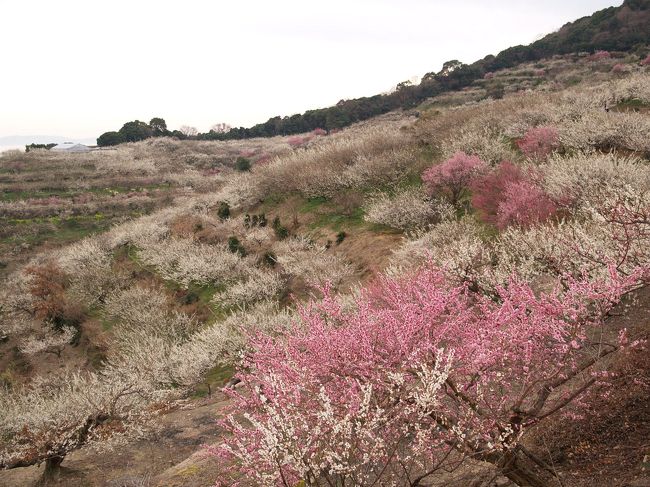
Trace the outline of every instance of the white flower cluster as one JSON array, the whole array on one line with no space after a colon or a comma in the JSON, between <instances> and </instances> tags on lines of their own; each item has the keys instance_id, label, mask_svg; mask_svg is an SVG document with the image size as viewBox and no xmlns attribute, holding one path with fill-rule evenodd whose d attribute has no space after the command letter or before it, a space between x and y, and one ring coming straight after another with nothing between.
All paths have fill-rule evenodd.
<instances>
[{"instance_id":1,"label":"white flower cluster","mask_svg":"<svg viewBox=\"0 0 650 487\"><path fill-rule=\"evenodd\" d=\"M106 295L106 293L118 286L120 279L112 270L111 266L113 261L112 250L104 241L96 237L90 237L62 249L58 254L56 262L61 269L70 278L70 294L81 300L88 306L93 306Z\"/></svg>"},{"instance_id":2,"label":"white flower cluster","mask_svg":"<svg viewBox=\"0 0 650 487\"><path fill-rule=\"evenodd\" d=\"M76 329L72 327L63 327L59 332L51 326L46 328L43 332L37 335L31 335L24 339L20 347L20 351L24 354L29 355L35 355L41 353L52 353L60 357L63 350L72 340L77 333Z\"/></svg>"},{"instance_id":3,"label":"white flower cluster","mask_svg":"<svg viewBox=\"0 0 650 487\"><path fill-rule=\"evenodd\" d=\"M245 466L251 468L256 485L276 486L277 476L267 470L254 468L256 464L287 466L314 486L339 485L372 485L382 478L382 485L401 485L404 469L419 468L427 461L415 453L431 446L431 433L419 427L417 421L405 429L396 427L408 418L424 418L436 412L442 395L442 389L451 369L453 354L441 352L446 360L444 364L439 361L432 365L413 363L414 377L407 381L393 376L385 377L393 386L389 395L386 391L378 392L372 383L358 383L358 403L352 408L342 409L336 394L322 386L311 402L308 413L301 409L305 404L291 400L278 402L269 400L263 390L255 390L263 409L263 419L247 414L244 418L254 427L259 439L256 450L252 453L247 443L235 441L225 448ZM288 392L282 383L269 373L267 380L274 398L283 398ZM399 401L400 408L385 407L385 401ZM230 418L235 431L245 428L234 418ZM309 443L303 441L305 432L309 432Z\"/></svg>"},{"instance_id":4,"label":"white flower cluster","mask_svg":"<svg viewBox=\"0 0 650 487\"><path fill-rule=\"evenodd\" d=\"M398 192L392 197L385 193L378 193L370 197L365 206L364 220L370 222L384 225L403 230L408 230L418 228L423 228L430 224L452 219L455 215L453 206L442 200L433 200L427 196L421 188L410 188Z\"/></svg>"},{"instance_id":5,"label":"white flower cluster","mask_svg":"<svg viewBox=\"0 0 650 487\"><path fill-rule=\"evenodd\" d=\"M159 242L150 243L139 249L138 254L144 264L155 267L158 273L165 279L173 280L186 287L193 283L204 285L228 282L241 273L239 256L229 251L226 245L208 245L190 239L170 238Z\"/></svg>"},{"instance_id":6,"label":"white flower cluster","mask_svg":"<svg viewBox=\"0 0 650 487\"><path fill-rule=\"evenodd\" d=\"M352 266L337 254L328 252L326 248L318 245L304 238L296 237L274 243L273 249L277 256L277 261L281 266L284 273L298 276L310 284L317 285L323 285L328 282L334 286L338 285L347 278L351 277L354 271Z\"/></svg>"},{"instance_id":7,"label":"white flower cluster","mask_svg":"<svg viewBox=\"0 0 650 487\"><path fill-rule=\"evenodd\" d=\"M470 128L462 128L455 134L441 144L442 156L443 159L449 159L455 154L460 151L464 152L469 155L474 155L485 161L494 165L506 160L513 160L516 156L514 152L509 146L503 135L487 127L472 127Z\"/></svg>"},{"instance_id":8,"label":"white flower cluster","mask_svg":"<svg viewBox=\"0 0 650 487\"><path fill-rule=\"evenodd\" d=\"M285 284L283 279L275 272L270 272L257 268L253 268L249 271L247 271L244 280L228 286L224 291L216 294L212 302L228 307L245 306L253 304L260 301L272 300L278 297L280 293L284 290Z\"/></svg>"},{"instance_id":9,"label":"white flower cluster","mask_svg":"<svg viewBox=\"0 0 650 487\"><path fill-rule=\"evenodd\" d=\"M470 219L466 218L458 221L448 221L433 226L427 231L415 232L406 238L404 244L399 248L395 250L391 265L387 271L390 275L400 275L406 271L414 269L429 259L439 266L448 270L450 274L464 280L474 280L477 273L481 272L491 265L491 253L481 238L481 229Z\"/></svg>"}]
</instances>

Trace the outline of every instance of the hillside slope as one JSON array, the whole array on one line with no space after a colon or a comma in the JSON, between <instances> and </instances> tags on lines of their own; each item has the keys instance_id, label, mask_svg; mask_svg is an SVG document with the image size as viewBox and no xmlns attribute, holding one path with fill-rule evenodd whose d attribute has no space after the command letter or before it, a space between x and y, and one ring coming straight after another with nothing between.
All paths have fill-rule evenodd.
<instances>
[{"instance_id":1,"label":"hillside slope","mask_svg":"<svg viewBox=\"0 0 650 487\"><path fill-rule=\"evenodd\" d=\"M232 378L234 372L251 373L239 362L291 338L302 303L318 307L325 285L342 297L343 309L333 322L347 323L360 287L376 288L376 278L400 279L415 275L427 264L441 267L450 286L459 284L494 305L512 272L532 289L526 300L560 289L567 273L607 281L608 263L615 262L618 272L632 276L649 264L650 180L650 75L635 57L594 59L568 55L497 72L463 90L427 99L418 118L396 111L331 134L303 134L299 138L255 139L233 142L152 139L89 155L63 156L40 151L0 156L0 172L6 195L0 216L18 229L3 244L19 238L34 247L15 249L0 288L0 364L4 388L0 394L0 465L13 471L0 472L0 482L28 485L45 471L54 485L211 485L227 466L219 459L197 460L198 454L165 472L196 449L200 441L219 442L224 436L206 414L222 415L223 397L214 391ZM545 418L522 434L520 443L559 471L566 486L592 486L595 477L617 487L641 477L645 445L648 367L645 350L617 346L622 327L629 327L629 342L648 338L647 289L644 273L635 284L640 298L602 318L606 336L588 336L612 353L598 364L598 378L613 378L614 392L596 394L565 408L574 422L567 426L563 415ZM111 211L110 226L80 229L71 224L70 241L41 246L33 237L52 231L51 225ZM431 480L431 485L467 485L468 477L488 484L507 471L495 464L471 462L454 475ZM500 101L484 96L495 79L509 87ZM588 359L593 350L588 342L577 341L565 349ZM459 181L447 179L453 164L471 168ZM319 404L293 409L291 418L317 411ZM73 168L83 184L56 176ZM588 457L604 463L597 473L585 464ZM237 157L250 158L250 170L236 168ZM249 339L260 335L268 338L264 348ZM513 383L526 374L514 363ZM344 360L341 373L359 364ZM159 426L163 441L150 444ZM271 468L261 458L259 473ZM548 480L549 469L536 473ZM582 382L564 385L580 390Z\"/></svg>"}]
</instances>

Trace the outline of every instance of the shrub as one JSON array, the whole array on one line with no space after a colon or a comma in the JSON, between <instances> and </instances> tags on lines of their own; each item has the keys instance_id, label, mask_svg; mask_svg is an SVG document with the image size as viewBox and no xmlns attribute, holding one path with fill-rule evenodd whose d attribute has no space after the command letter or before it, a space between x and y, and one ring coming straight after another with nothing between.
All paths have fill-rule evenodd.
<instances>
[{"instance_id":1,"label":"shrub","mask_svg":"<svg viewBox=\"0 0 650 487\"><path fill-rule=\"evenodd\" d=\"M532 159L538 161L545 159L550 153L558 148L560 144L559 131L554 127L544 126L529 129L523 137L516 142L523 154Z\"/></svg>"},{"instance_id":2,"label":"shrub","mask_svg":"<svg viewBox=\"0 0 650 487\"><path fill-rule=\"evenodd\" d=\"M600 50L591 55L589 58L590 61L598 61L611 58L611 54L607 51L603 50Z\"/></svg>"},{"instance_id":3,"label":"shrub","mask_svg":"<svg viewBox=\"0 0 650 487\"><path fill-rule=\"evenodd\" d=\"M473 181L471 186L472 192L471 204L477 210L481 219L485 222L493 224L497 224L497 217L499 206L508 186L524 179L521 169L510 162L504 161L494 170L478 177Z\"/></svg>"},{"instance_id":4,"label":"shrub","mask_svg":"<svg viewBox=\"0 0 650 487\"><path fill-rule=\"evenodd\" d=\"M323 136L327 135L327 131L321 128L317 128L313 130L312 133L315 136Z\"/></svg>"},{"instance_id":5,"label":"shrub","mask_svg":"<svg viewBox=\"0 0 650 487\"><path fill-rule=\"evenodd\" d=\"M273 221L272 226L276 236L279 240L283 240L288 237L289 233L287 228L282 225L279 217L277 216L276 216Z\"/></svg>"},{"instance_id":6,"label":"shrub","mask_svg":"<svg viewBox=\"0 0 650 487\"><path fill-rule=\"evenodd\" d=\"M238 157L235 164L235 169L241 172L250 171L251 167L251 160L245 157Z\"/></svg>"},{"instance_id":7,"label":"shrub","mask_svg":"<svg viewBox=\"0 0 650 487\"><path fill-rule=\"evenodd\" d=\"M499 130L496 130L492 127L486 125L482 127L454 129L440 144L440 148L444 158L447 159L452 157L459 152L463 152L469 155L477 156L484 161L491 164L497 164L504 160L511 160L515 155L514 151L510 148L510 144L504 138Z\"/></svg>"},{"instance_id":8,"label":"shrub","mask_svg":"<svg viewBox=\"0 0 650 487\"><path fill-rule=\"evenodd\" d=\"M220 202L218 207L217 212L218 217L222 220L227 220L230 216L230 207L228 203L226 202Z\"/></svg>"},{"instance_id":9,"label":"shrub","mask_svg":"<svg viewBox=\"0 0 650 487\"><path fill-rule=\"evenodd\" d=\"M253 269L246 278L245 280L231 285L223 291L214 296L213 302L230 307L241 306L249 306L257 302L271 300L275 299L284 289L284 282L277 273L258 269Z\"/></svg>"},{"instance_id":10,"label":"shrub","mask_svg":"<svg viewBox=\"0 0 650 487\"><path fill-rule=\"evenodd\" d=\"M525 227L544 222L554 214L557 209L555 205L544 191L534 184L528 181L518 181L507 184L502 200L498 205L496 221L498 228L503 229L510 225L514 224Z\"/></svg>"},{"instance_id":11,"label":"shrub","mask_svg":"<svg viewBox=\"0 0 650 487\"><path fill-rule=\"evenodd\" d=\"M650 54L649 54L639 63L643 66L647 66L650 65Z\"/></svg>"},{"instance_id":12,"label":"shrub","mask_svg":"<svg viewBox=\"0 0 650 487\"><path fill-rule=\"evenodd\" d=\"M616 63L612 68L611 72L615 74L621 74L627 72L627 66L621 63Z\"/></svg>"},{"instance_id":13,"label":"shrub","mask_svg":"<svg viewBox=\"0 0 650 487\"><path fill-rule=\"evenodd\" d=\"M463 192L477 175L487 167L486 163L477 156L470 156L463 152L457 152L454 156L440 164L431 167L423 173L422 179L431 194L442 192L448 196L452 204L457 204Z\"/></svg>"},{"instance_id":14,"label":"shrub","mask_svg":"<svg viewBox=\"0 0 650 487\"><path fill-rule=\"evenodd\" d=\"M276 262L281 265L284 272L299 277L311 285L321 286L328 282L333 286L338 286L343 280L351 275L353 271L352 267L339 255L326 252L325 248L304 238L291 237L275 244L273 250L277 255Z\"/></svg>"},{"instance_id":15,"label":"shrub","mask_svg":"<svg viewBox=\"0 0 650 487\"><path fill-rule=\"evenodd\" d=\"M505 94L505 86L501 83L494 83L487 87L486 92L486 96L495 100L499 100L503 98Z\"/></svg>"},{"instance_id":16,"label":"shrub","mask_svg":"<svg viewBox=\"0 0 650 487\"><path fill-rule=\"evenodd\" d=\"M246 255L246 251L245 249L239 240L236 236L230 236L228 240L228 248L230 252L238 254L242 257Z\"/></svg>"},{"instance_id":17,"label":"shrub","mask_svg":"<svg viewBox=\"0 0 650 487\"><path fill-rule=\"evenodd\" d=\"M484 79L489 80L493 79L495 76L496 75L492 72L488 72L484 74Z\"/></svg>"},{"instance_id":18,"label":"shrub","mask_svg":"<svg viewBox=\"0 0 650 487\"><path fill-rule=\"evenodd\" d=\"M308 135L304 136L294 136L287 138L287 142L291 147L296 148L302 147L308 143L312 139L313 135Z\"/></svg>"},{"instance_id":19,"label":"shrub","mask_svg":"<svg viewBox=\"0 0 650 487\"><path fill-rule=\"evenodd\" d=\"M336 237L336 244L338 245L342 243L345 239L347 235L346 232L342 232L339 232Z\"/></svg>"},{"instance_id":20,"label":"shrub","mask_svg":"<svg viewBox=\"0 0 650 487\"><path fill-rule=\"evenodd\" d=\"M385 193L380 193L370 197L364 207L364 220L370 222L388 226L402 230L411 230L417 228L423 228L430 224L442 221L453 217L454 207L445 201L432 199L425 194L420 187L415 189L406 189L398 192L391 197Z\"/></svg>"},{"instance_id":21,"label":"shrub","mask_svg":"<svg viewBox=\"0 0 650 487\"><path fill-rule=\"evenodd\" d=\"M276 254L270 251L266 252L262 255L261 262L270 267L274 267L277 263L277 258Z\"/></svg>"}]
</instances>

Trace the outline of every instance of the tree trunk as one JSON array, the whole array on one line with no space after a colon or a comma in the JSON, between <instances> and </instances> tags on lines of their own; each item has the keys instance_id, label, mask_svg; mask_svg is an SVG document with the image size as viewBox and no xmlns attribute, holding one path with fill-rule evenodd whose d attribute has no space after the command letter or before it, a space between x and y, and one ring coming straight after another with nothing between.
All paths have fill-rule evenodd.
<instances>
[{"instance_id":1,"label":"tree trunk","mask_svg":"<svg viewBox=\"0 0 650 487\"><path fill-rule=\"evenodd\" d=\"M538 474L524 464L518 456L512 453L509 453L504 456L500 465L498 466L502 474L517 485L521 487L547 487L548 483L543 480Z\"/></svg>"},{"instance_id":2,"label":"tree trunk","mask_svg":"<svg viewBox=\"0 0 650 487\"><path fill-rule=\"evenodd\" d=\"M60 466L64 459L64 456L54 456L46 459L45 463L45 467L42 478L43 483L49 480L57 477L60 472L61 467Z\"/></svg>"}]
</instances>

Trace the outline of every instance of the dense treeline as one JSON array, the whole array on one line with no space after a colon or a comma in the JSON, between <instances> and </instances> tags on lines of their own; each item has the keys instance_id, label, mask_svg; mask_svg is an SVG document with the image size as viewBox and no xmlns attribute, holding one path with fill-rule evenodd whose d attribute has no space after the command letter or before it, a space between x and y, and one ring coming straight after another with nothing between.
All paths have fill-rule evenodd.
<instances>
[{"instance_id":1,"label":"dense treeline","mask_svg":"<svg viewBox=\"0 0 650 487\"><path fill-rule=\"evenodd\" d=\"M32 144L25 145L25 152L29 152L30 150L43 149L48 150L56 146L58 144L54 143L42 144L34 143L30 143Z\"/></svg>"},{"instance_id":2,"label":"dense treeline","mask_svg":"<svg viewBox=\"0 0 650 487\"><path fill-rule=\"evenodd\" d=\"M455 60L446 62L439 73L426 73L418 86L406 82L400 83L393 93L340 101L335 106L312 110L284 117L277 116L249 128L239 127L224 133L211 131L193 137L202 140L222 140L297 134L320 128L330 131L400 108L408 109L418 105L421 101L446 91L456 90L469 85L489 72L511 67L524 62L534 61L557 54L564 54L583 51L592 52L599 50L634 51L638 49L638 54L645 54L646 47L650 42L650 0L626 0L621 6L608 8L565 25L559 30L527 46L516 46L468 65ZM188 134L178 131L169 132L163 120L158 118L148 124L139 121L129 122L117 132L107 132L98 138L98 145L112 145L163 135L187 138Z\"/></svg>"}]
</instances>

